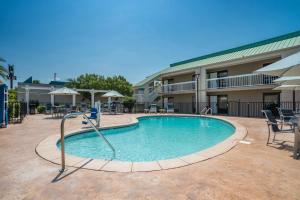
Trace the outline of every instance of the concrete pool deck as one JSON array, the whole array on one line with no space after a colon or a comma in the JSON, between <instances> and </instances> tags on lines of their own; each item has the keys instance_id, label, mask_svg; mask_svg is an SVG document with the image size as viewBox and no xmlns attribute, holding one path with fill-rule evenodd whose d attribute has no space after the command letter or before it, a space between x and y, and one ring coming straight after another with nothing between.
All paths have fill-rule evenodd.
<instances>
[{"instance_id":1,"label":"concrete pool deck","mask_svg":"<svg viewBox=\"0 0 300 200\"><path fill-rule=\"evenodd\" d=\"M292 159L293 142L293 134L278 135L277 141L269 146L265 145L267 134L267 127L264 119L225 117L246 127L249 132L245 140L252 144L246 144L238 143L235 147L226 153L205 161L174 169L149 172L127 173L86 170L69 167L65 174L59 174L60 166L44 160L35 153L36 146L47 137L59 133L60 119L52 119L44 115L33 115L26 117L22 124L12 125L6 129L0 129L0 199L134 199L300 199L300 161ZM132 118L141 115L118 115L114 116L104 115L102 122L104 126L120 125L130 123ZM77 130L82 126L79 119L66 121L67 131Z\"/></svg>"},{"instance_id":2,"label":"concrete pool deck","mask_svg":"<svg viewBox=\"0 0 300 200\"><path fill-rule=\"evenodd\" d=\"M166 170L185 166L210 159L222 154L230 150L235 146L246 136L247 132L246 128L234 121L221 117L213 116L213 118L225 121L231 124L235 127L235 132L230 137L223 141L207 149L203 150L187 155L170 159L164 160L156 160L148 162L128 162L116 160L106 160L86 158L66 154L66 166L94 170L98 170L116 172L147 172L161 170ZM55 164L61 164L61 150L60 152L56 145L60 138L60 134L59 134L49 136L42 141L37 145L36 150L37 154L46 160ZM115 128L134 125L138 123L139 116L132 116L129 122L125 124L120 125L108 126L105 128ZM86 130L81 129L74 131L72 131L65 133L65 137L71 135L83 133L87 131L94 131L90 128ZM173 114L171 115L163 114L161 115L158 114L154 115L147 115L150 116L194 116L192 115L177 115ZM195 118L200 116L194 115Z\"/></svg>"}]
</instances>

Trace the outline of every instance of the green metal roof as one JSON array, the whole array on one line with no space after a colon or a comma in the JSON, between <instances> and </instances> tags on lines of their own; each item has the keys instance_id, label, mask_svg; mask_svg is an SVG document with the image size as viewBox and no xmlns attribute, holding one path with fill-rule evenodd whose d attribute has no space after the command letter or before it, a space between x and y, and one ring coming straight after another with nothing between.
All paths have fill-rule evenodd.
<instances>
[{"instance_id":1,"label":"green metal roof","mask_svg":"<svg viewBox=\"0 0 300 200\"><path fill-rule=\"evenodd\" d=\"M167 73L192 68L198 66L202 66L212 64L248 57L265 53L269 53L278 50L299 46L300 44L300 31L295 32L280 36L265 40L258 42L253 43L230 49L210 54L198 57L183 61L171 64L169 69L163 73Z\"/></svg>"},{"instance_id":2,"label":"green metal roof","mask_svg":"<svg viewBox=\"0 0 300 200\"><path fill-rule=\"evenodd\" d=\"M300 46L300 31L296 31L288 34L283 35L269 39L253 43L230 49L194 58L171 64L168 68L147 77L143 80L134 86L141 86L158 76L162 74L184 70L206 65L219 63L232 60L244 58L261 54L266 53L270 53L279 50Z\"/></svg>"}]
</instances>

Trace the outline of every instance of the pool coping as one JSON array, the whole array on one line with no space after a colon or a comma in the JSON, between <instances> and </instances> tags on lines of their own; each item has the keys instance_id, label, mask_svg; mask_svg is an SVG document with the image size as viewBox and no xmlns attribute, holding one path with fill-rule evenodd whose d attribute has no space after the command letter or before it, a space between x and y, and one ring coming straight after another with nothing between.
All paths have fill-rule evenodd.
<instances>
[{"instance_id":1,"label":"pool coping","mask_svg":"<svg viewBox=\"0 0 300 200\"><path fill-rule=\"evenodd\" d=\"M65 154L65 158L66 166L70 167L87 169L90 170L102 171L117 172L145 172L165 170L182 167L210 159L227 152L237 145L239 141L244 139L247 134L247 129L235 121L221 116L207 116L180 114L150 114L132 117L131 115L131 122L125 124L112 126L105 126L100 129L107 129L125 127L138 124L138 118L153 116L176 116L180 117L184 116L189 117L205 117L218 119L229 123L235 127L235 132L231 136L219 143L209 148L187 155L171 159L163 160L140 162L132 162L116 160L107 160L97 159L78 157L73 155ZM56 134L47 137L38 144L35 149L36 153L42 158L52 163L60 165L61 163L61 152L56 145L60 138L60 134ZM87 129L79 129L71 131L65 133L65 137L86 132L92 130L92 127Z\"/></svg>"}]
</instances>

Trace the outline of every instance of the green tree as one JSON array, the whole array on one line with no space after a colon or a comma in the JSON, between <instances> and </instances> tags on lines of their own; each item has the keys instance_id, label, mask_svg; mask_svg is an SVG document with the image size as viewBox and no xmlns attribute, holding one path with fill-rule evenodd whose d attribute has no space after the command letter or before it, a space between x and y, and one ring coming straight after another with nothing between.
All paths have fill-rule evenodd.
<instances>
[{"instance_id":1,"label":"green tree","mask_svg":"<svg viewBox=\"0 0 300 200\"><path fill-rule=\"evenodd\" d=\"M127 95L124 99L123 104L125 108L128 108L128 111L131 112L132 112L132 110L136 101L135 100L133 97L129 97Z\"/></svg>"},{"instance_id":2,"label":"green tree","mask_svg":"<svg viewBox=\"0 0 300 200\"><path fill-rule=\"evenodd\" d=\"M65 85L70 88L87 89L92 89L90 88L96 89L115 90L126 96L132 96L133 93L132 86L126 79L125 77L121 76L117 76L109 77L105 78L104 76L95 74L83 74L76 78L72 79L68 79L68 83ZM90 93L83 93L81 94L85 97L83 98L90 98Z\"/></svg>"},{"instance_id":3,"label":"green tree","mask_svg":"<svg viewBox=\"0 0 300 200\"><path fill-rule=\"evenodd\" d=\"M126 96L132 96L133 93L132 84L131 84L127 81L125 77L121 76L115 76L111 77L107 77L106 81L107 81L108 88L105 88L111 90L115 90Z\"/></svg>"},{"instance_id":4,"label":"green tree","mask_svg":"<svg viewBox=\"0 0 300 200\"><path fill-rule=\"evenodd\" d=\"M8 101L11 102L17 102L17 93L16 89L9 89L8 92Z\"/></svg>"},{"instance_id":5,"label":"green tree","mask_svg":"<svg viewBox=\"0 0 300 200\"><path fill-rule=\"evenodd\" d=\"M2 62L6 62L5 61L1 56L0 59L0 77L4 79L8 78L6 77L8 72L8 70L3 66Z\"/></svg>"},{"instance_id":6,"label":"green tree","mask_svg":"<svg viewBox=\"0 0 300 200\"><path fill-rule=\"evenodd\" d=\"M32 83L35 84L40 84L40 80L33 80Z\"/></svg>"}]
</instances>

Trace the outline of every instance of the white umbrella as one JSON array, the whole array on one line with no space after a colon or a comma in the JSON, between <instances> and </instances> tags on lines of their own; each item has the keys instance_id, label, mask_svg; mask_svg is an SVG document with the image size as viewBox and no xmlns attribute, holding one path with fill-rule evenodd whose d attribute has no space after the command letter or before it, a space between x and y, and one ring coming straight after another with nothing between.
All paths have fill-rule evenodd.
<instances>
[{"instance_id":1,"label":"white umbrella","mask_svg":"<svg viewBox=\"0 0 300 200\"><path fill-rule=\"evenodd\" d=\"M267 66L262 68L255 71L255 73L270 75L277 76L296 76L300 75L300 51L280 60Z\"/></svg>"},{"instance_id":2,"label":"white umbrella","mask_svg":"<svg viewBox=\"0 0 300 200\"><path fill-rule=\"evenodd\" d=\"M113 90L108 92L101 96L104 97L114 97L118 98L125 97L123 95L116 91Z\"/></svg>"},{"instance_id":3,"label":"white umbrella","mask_svg":"<svg viewBox=\"0 0 300 200\"><path fill-rule=\"evenodd\" d=\"M109 111L111 114L111 99L112 97L117 98L123 98L124 96L118 92L113 90L111 91L110 91L106 93L103 95L101 96L104 97L108 97L108 101Z\"/></svg>"},{"instance_id":4,"label":"white umbrella","mask_svg":"<svg viewBox=\"0 0 300 200\"><path fill-rule=\"evenodd\" d=\"M292 91L296 90L300 90L300 85L282 85L280 86L279 86L273 89L274 90L288 90Z\"/></svg>"},{"instance_id":5,"label":"white umbrella","mask_svg":"<svg viewBox=\"0 0 300 200\"><path fill-rule=\"evenodd\" d=\"M76 94L75 95L79 94L78 92L72 89L65 87L61 88L60 88L56 90L50 92L49 94L58 95L72 95Z\"/></svg>"},{"instance_id":6,"label":"white umbrella","mask_svg":"<svg viewBox=\"0 0 300 200\"><path fill-rule=\"evenodd\" d=\"M275 80L274 81L275 83L279 83L287 85L300 85L300 76L284 76Z\"/></svg>"}]
</instances>

